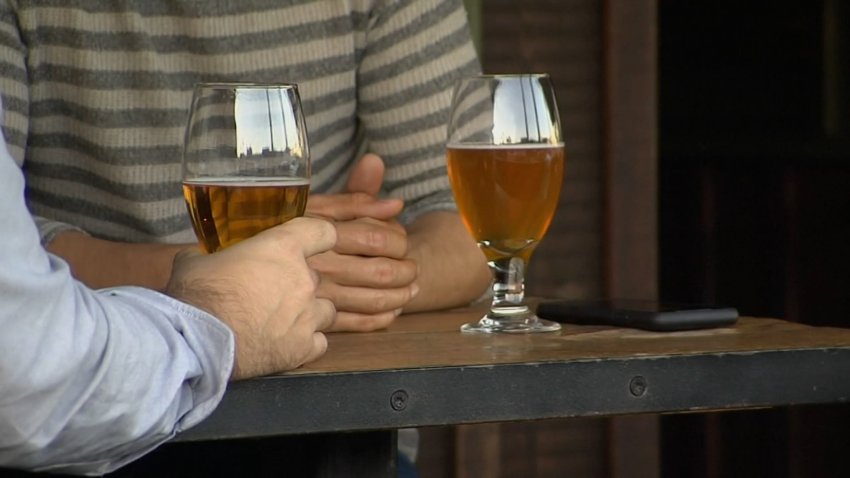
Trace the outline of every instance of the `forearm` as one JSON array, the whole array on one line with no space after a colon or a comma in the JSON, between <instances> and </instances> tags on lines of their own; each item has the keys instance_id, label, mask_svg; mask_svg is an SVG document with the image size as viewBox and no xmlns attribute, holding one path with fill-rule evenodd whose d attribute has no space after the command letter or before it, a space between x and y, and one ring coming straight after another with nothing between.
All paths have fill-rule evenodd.
<instances>
[{"instance_id":1,"label":"forearm","mask_svg":"<svg viewBox=\"0 0 850 478\"><path fill-rule=\"evenodd\" d=\"M466 230L457 214L452 212L432 212L419 217L409 228L410 251L408 255L419 264L419 275L417 281L420 287L420 293L404 308L405 312L414 312L428 310L435 310L466 305L480 297L491 283L491 275L484 256Z\"/></svg>"},{"instance_id":2,"label":"forearm","mask_svg":"<svg viewBox=\"0 0 850 478\"><path fill-rule=\"evenodd\" d=\"M1 465L38 471L103 474L140 457L181 430L193 426L211 413L222 397L233 364L234 342L228 328L210 316L145 289L121 288L94 292L59 276L69 272L61 266L44 278L41 291L26 287L13 297L4 296L4 307L0 307L0 322L5 332L0 341L0 359L10 373L4 374L0 391L0 461ZM26 315L5 313L27 303Z\"/></svg>"},{"instance_id":3,"label":"forearm","mask_svg":"<svg viewBox=\"0 0 850 478\"><path fill-rule=\"evenodd\" d=\"M69 264L74 277L94 289L122 285L132 285L162 290L168 282L174 257L180 250L196 246L190 245L121 243L99 239L74 231L59 233L48 245L48 250L64 259Z\"/></svg>"},{"instance_id":4,"label":"forearm","mask_svg":"<svg viewBox=\"0 0 850 478\"><path fill-rule=\"evenodd\" d=\"M4 246L0 251L0 406L0 465L37 470L103 474L146 452L175 433L200 421L210 413L222 396L233 363L234 339L227 326L205 313L149 290L131 289L92 291L73 281L66 265L45 253L39 241L38 232L24 203L24 179L0 140L0 222L4 229ZM98 258L99 263L109 263L109 258Z\"/></svg>"}]
</instances>

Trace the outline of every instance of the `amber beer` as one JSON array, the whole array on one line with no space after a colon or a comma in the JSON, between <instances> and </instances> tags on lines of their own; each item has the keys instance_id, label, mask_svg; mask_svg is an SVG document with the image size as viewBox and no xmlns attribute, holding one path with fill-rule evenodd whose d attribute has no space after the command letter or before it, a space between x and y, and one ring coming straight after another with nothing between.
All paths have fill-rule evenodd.
<instances>
[{"instance_id":1,"label":"amber beer","mask_svg":"<svg viewBox=\"0 0 850 478\"><path fill-rule=\"evenodd\" d=\"M269 228L304 214L309 190L309 180L299 178L295 179L265 178L201 178L183 181L183 192L196 234L205 250L211 253L234 244Z\"/></svg>"},{"instance_id":2,"label":"amber beer","mask_svg":"<svg viewBox=\"0 0 850 478\"><path fill-rule=\"evenodd\" d=\"M517 256L528 261L534 248L549 227L558 203L564 168L564 145L538 144L519 144L494 146L468 145L449 145L447 149L448 172L459 211L466 226L490 261Z\"/></svg>"}]
</instances>

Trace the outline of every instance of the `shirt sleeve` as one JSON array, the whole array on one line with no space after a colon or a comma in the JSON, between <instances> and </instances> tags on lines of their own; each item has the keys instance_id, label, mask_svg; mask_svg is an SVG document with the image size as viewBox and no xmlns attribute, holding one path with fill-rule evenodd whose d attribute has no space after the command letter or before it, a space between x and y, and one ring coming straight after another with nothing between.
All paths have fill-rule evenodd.
<instances>
[{"instance_id":1,"label":"shirt sleeve","mask_svg":"<svg viewBox=\"0 0 850 478\"><path fill-rule=\"evenodd\" d=\"M481 73L481 69L470 35L466 11L461 0L380 0L371 16L363 55L358 75L358 115L364 127L370 150L382 156L386 163L385 188L390 196L404 198L407 202L400 222L410 223L423 213L438 210L456 210L447 175L445 159L446 128L454 83L459 77Z\"/></svg>"},{"instance_id":2,"label":"shirt sleeve","mask_svg":"<svg viewBox=\"0 0 850 478\"><path fill-rule=\"evenodd\" d=\"M23 202L24 179L4 144L0 141L0 221L3 225L4 246L0 249L0 465L30 470L99 475L113 470L145 454L180 431L201 421L217 406L225 390L234 360L234 339L231 330L207 313L150 290L138 288L116 288L93 291L74 281L65 262L47 253L39 244L37 230Z\"/></svg>"}]
</instances>

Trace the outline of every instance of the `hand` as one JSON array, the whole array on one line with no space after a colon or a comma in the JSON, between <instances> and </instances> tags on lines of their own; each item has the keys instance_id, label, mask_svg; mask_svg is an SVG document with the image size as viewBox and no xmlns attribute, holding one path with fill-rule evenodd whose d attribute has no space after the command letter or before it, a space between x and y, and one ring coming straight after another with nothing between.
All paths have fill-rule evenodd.
<instances>
[{"instance_id":1,"label":"hand","mask_svg":"<svg viewBox=\"0 0 850 478\"><path fill-rule=\"evenodd\" d=\"M194 252L183 252L177 255L166 293L213 314L232 329L236 338L236 358L231 379L241 379L295 368L322 355L327 350L327 340L322 332L332 326L336 312L330 300L315 298L318 277L307 266L305 259L333 248L336 240L336 230L329 222L307 218L296 218L214 254L204 255Z\"/></svg>"},{"instance_id":2,"label":"hand","mask_svg":"<svg viewBox=\"0 0 850 478\"><path fill-rule=\"evenodd\" d=\"M347 193L331 195L310 195L306 208L306 216L317 216L337 221L343 221L367 217L382 220L390 220L397 216L402 210L404 205L401 199L378 199L384 176L384 164L380 157L374 154L366 154L357 163L352 170L346 185Z\"/></svg>"},{"instance_id":3,"label":"hand","mask_svg":"<svg viewBox=\"0 0 850 478\"><path fill-rule=\"evenodd\" d=\"M418 265L407 257L408 243L406 230L393 219L403 209L403 202L397 199L377 200L384 173L384 164L378 156L370 154L364 156L355 166L347 184L348 193L335 195L313 195L308 202L307 214L319 216L335 221L339 240L333 251L310 258L308 263L322 276L317 295L333 300L338 310L337 320L333 330L367 331L386 327L400 314L402 309L418 292L418 286L414 282L418 273Z\"/></svg>"},{"instance_id":4,"label":"hand","mask_svg":"<svg viewBox=\"0 0 850 478\"><path fill-rule=\"evenodd\" d=\"M337 320L333 330L340 331L368 331L386 327L401 313L401 309L418 293L418 287L414 282L418 272L417 263L406 258L408 243L405 228L394 222L388 222L367 218L335 223L339 239L335 248L331 251L311 257L308 261L310 267L320 273L321 281L316 296L332 299L338 309Z\"/></svg>"}]
</instances>

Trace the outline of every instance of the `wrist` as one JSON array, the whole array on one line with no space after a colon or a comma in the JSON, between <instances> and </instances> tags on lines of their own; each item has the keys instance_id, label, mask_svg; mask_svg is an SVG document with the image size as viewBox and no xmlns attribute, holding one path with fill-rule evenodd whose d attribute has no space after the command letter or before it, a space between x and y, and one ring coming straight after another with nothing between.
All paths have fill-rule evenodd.
<instances>
[{"instance_id":1,"label":"wrist","mask_svg":"<svg viewBox=\"0 0 850 478\"><path fill-rule=\"evenodd\" d=\"M69 230L58 233L47 246L47 250L65 260L69 265L73 276L90 287L95 289L123 285L132 285L150 288L160 291L164 289L170 276L174 257L179 251L194 246L190 245L154 244L141 244L114 242L89 236L81 232Z\"/></svg>"}]
</instances>

